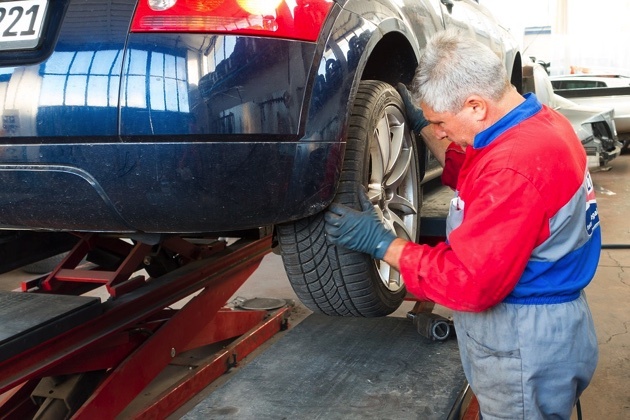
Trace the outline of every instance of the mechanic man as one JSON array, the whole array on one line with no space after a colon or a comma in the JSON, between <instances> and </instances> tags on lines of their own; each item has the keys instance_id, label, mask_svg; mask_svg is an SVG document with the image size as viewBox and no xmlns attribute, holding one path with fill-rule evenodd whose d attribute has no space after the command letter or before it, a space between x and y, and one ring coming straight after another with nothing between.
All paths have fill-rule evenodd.
<instances>
[{"instance_id":1,"label":"mechanic man","mask_svg":"<svg viewBox=\"0 0 630 420\"><path fill-rule=\"evenodd\" d=\"M597 342L591 316L583 290L595 274L601 247L599 220L585 152L570 123L564 117L540 103L533 94L521 96L510 83L500 59L486 46L453 32L442 32L429 40L414 79L417 108L403 85L398 86L407 107L407 119L417 133L421 130L426 143L444 166L443 182L456 190L447 219L447 241L434 246L416 244L397 237L383 225L363 190L358 193L362 211L333 203L325 215L327 239L334 244L373 255L400 271L408 291L421 300L433 301L452 310L464 372L478 400L483 419L569 419L576 401L591 379L598 360Z\"/></svg>"}]
</instances>

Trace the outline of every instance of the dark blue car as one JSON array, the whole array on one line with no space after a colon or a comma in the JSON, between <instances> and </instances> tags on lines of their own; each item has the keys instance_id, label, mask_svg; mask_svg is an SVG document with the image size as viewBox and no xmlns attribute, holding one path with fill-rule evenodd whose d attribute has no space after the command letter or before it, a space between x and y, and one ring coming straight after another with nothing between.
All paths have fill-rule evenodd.
<instances>
[{"instance_id":1,"label":"dark blue car","mask_svg":"<svg viewBox=\"0 0 630 420\"><path fill-rule=\"evenodd\" d=\"M472 0L137 0L12 0L0 2L0 92L2 123L0 154L0 228L14 230L101 232L123 236L164 234L217 236L263 226L274 226L289 278L299 297L312 309L330 314L368 316L384 315L396 309L406 294L399 275L382 262L326 244L321 213L333 200L356 206L356 190L363 184L386 224L403 237L418 239L423 181L439 173L420 139L414 137L405 122L403 105L393 85L410 82L425 40L435 32L454 25L487 43L503 59L515 85L521 84L521 61L518 49L487 11Z\"/></svg>"}]
</instances>

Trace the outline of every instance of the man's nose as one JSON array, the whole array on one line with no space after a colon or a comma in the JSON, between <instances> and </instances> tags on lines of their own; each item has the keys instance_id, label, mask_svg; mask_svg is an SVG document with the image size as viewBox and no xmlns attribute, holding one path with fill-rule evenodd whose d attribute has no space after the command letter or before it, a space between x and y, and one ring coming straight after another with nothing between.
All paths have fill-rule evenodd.
<instances>
[{"instance_id":1,"label":"man's nose","mask_svg":"<svg viewBox=\"0 0 630 420\"><path fill-rule=\"evenodd\" d=\"M434 128L434 132L437 138L438 137L440 139L447 137L447 133L438 125L437 124L433 126Z\"/></svg>"}]
</instances>

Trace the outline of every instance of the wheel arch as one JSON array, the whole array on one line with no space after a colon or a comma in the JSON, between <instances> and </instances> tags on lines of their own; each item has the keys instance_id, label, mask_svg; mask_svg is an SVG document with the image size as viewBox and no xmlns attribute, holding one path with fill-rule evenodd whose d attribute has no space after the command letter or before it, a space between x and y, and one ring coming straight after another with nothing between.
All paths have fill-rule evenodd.
<instances>
[{"instance_id":1,"label":"wheel arch","mask_svg":"<svg viewBox=\"0 0 630 420\"><path fill-rule=\"evenodd\" d=\"M511 84L516 87L517 91L523 95L523 67L520 52L517 52L513 60L510 78Z\"/></svg>"},{"instance_id":2,"label":"wheel arch","mask_svg":"<svg viewBox=\"0 0 630 420\"><path fill-rule=\"evenodd\" d=\"M354 102L361 80L375 80L387 83L395 87L399 82L407 85L411 84L419 62L420 48L418 41L423 41L422 45L426 45L426 39L420 40L410 40L406 34L398 30L397 20L390 20L382 25L373 35L377 39L370 42L371 48L367 48L357 69L352 88L352 92L349 104ZM425 145L421 138L416 138L421 177L424 178L427 166L428 153ZM386 32L388 27L393 29ZM391 63L384 66L383 63Z\"/></svg>"},{"instance_id":3,"label":"wheel arch","mask_svg":"<svg viewBox=\"0 0 630 420\"><path fill-rule=\"evenodd\" d=\"M353 104L362 80L375 80L388 83L394 87L399 82L407 84L411 83L418 64L420 53L420 47L415 39L411 39L408 31L398 19L390 18L364 32L361 36L369 35L369 39L365 43L361 54L356 63L356 67L349 69L354 72L347 104ZM349 118L349 112L345 117Z\"/></svg>"},{"instance_id":4,"label":"wheel arch","mask_svg":"<svg viewBox=\"0 0 630 420\"><path fill-rule=\"evenodd\" d=\"M377 80L389 83L394 86L399 82L406 83L410 83L412 79L418 64L415 50L405 35L399 32L391 32L384 35L367 54L363 67L358 78L355 82L356 88L361 80ZM388 65L383 65L383 63L388 63Z\"/></svg>"}]
</instances>

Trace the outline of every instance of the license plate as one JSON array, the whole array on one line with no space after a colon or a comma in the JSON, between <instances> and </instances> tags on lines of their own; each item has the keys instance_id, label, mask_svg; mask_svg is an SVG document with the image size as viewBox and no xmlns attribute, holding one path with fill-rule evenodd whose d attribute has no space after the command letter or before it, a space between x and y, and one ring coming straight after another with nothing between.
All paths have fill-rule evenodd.
<instances>
[{"instance_id":1,"label":"license plate","mask_svg":"<svg viewBox=\"0 0 630 420\"><path fill-rule=\"evenodd\" d=\"M0 50L29 49L37 47L39 43L48 2L48 0L14 0L10 1L0 1Z\"/></svg>"}]
</instances>

